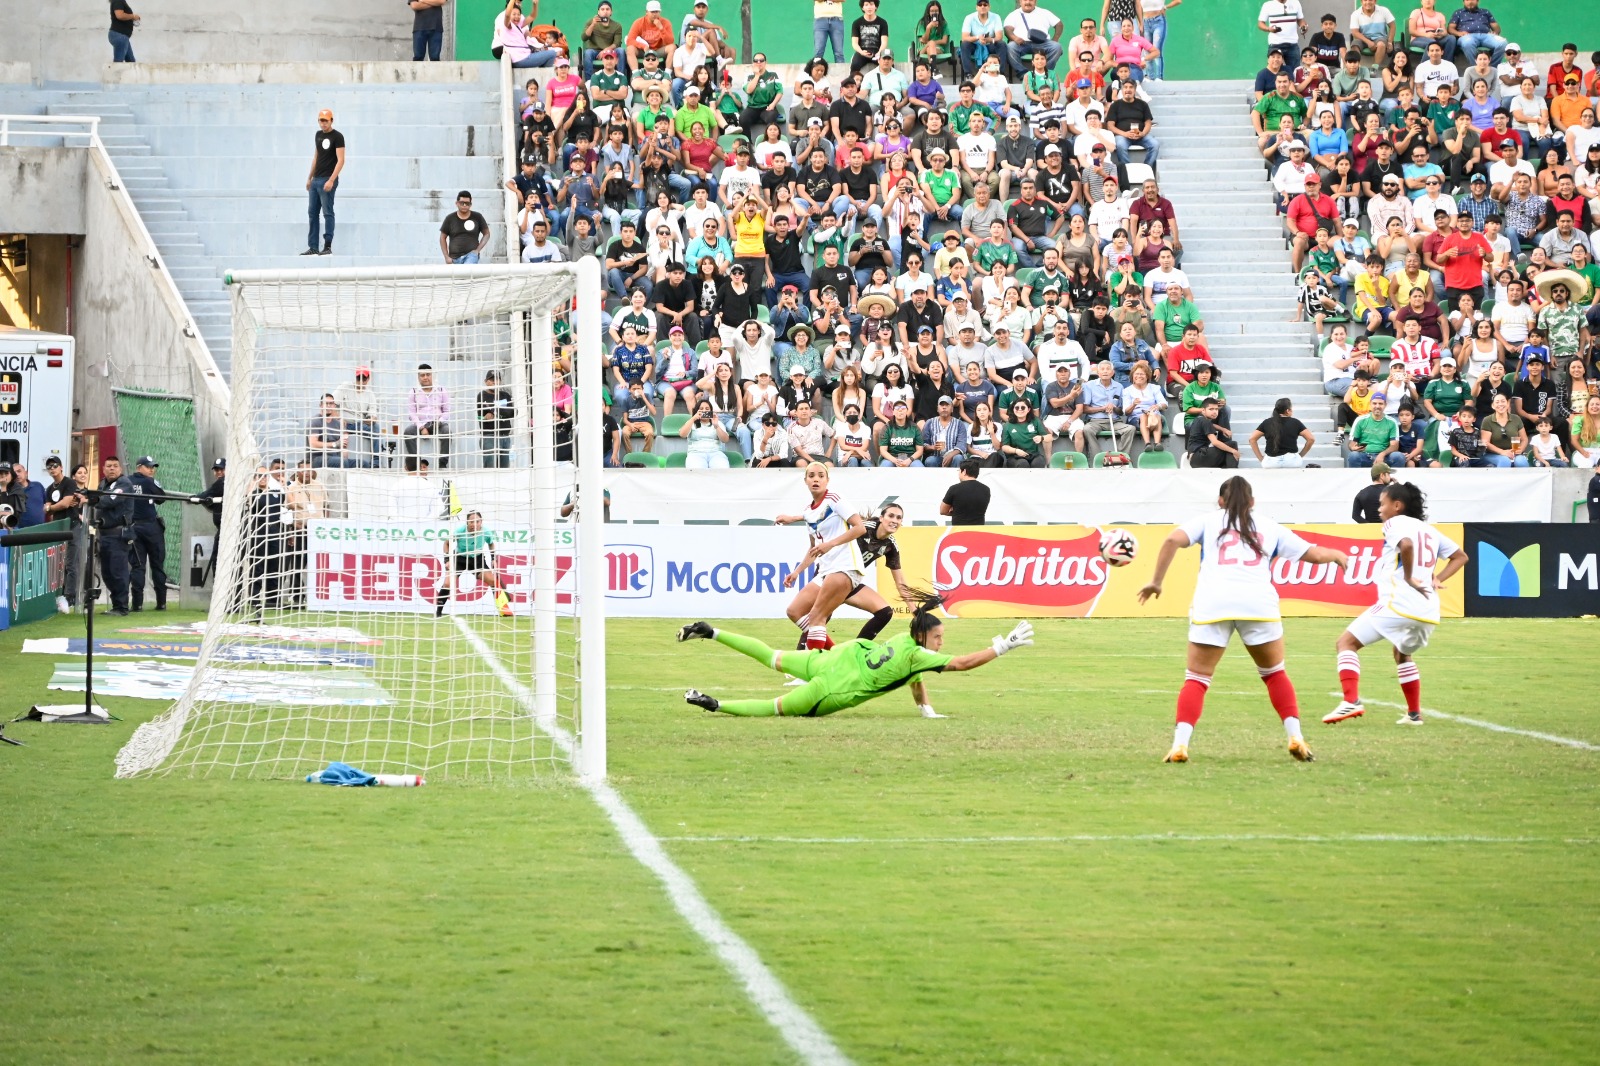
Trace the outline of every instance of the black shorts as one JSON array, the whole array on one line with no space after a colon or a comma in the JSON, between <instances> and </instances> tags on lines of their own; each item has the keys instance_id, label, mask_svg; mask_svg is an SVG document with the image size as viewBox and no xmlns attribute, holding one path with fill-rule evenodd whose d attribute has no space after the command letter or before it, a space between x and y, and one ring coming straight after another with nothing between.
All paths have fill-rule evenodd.
<instances>
[{"instance_id":1,"label":"black shorts","mask_svg":"<svg viewBox=\"0 0 1600 1066\"><path fill-rule=\"evenodd\" d=\"M494 570L487 558L481 554L474 554L470 555L455 555L454 569L458 572L471 572L475 573Z\"/></svg>"}]
</instances>

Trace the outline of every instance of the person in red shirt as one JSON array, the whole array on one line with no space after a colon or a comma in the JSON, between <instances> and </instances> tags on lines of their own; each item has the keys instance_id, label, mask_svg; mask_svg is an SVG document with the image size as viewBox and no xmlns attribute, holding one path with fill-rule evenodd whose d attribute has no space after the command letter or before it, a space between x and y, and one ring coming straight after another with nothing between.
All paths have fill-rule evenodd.
<instances>
[{"instance_id":1,"label":"person in red shirt","mask_svg":"<svg viewBox=\"0 0 1600 1066\"><path fill-rule=\"evenodd\" d=\"M1497 107L1493 113L1493 124L1491 128L1480 132L1480 141L1487 164L1501 162L1501 144L1508 140L1517 140L1519 151L1521 146L1520 133L1510 128L1511 116L1509 109L1505 107Z\"/></svg>"},{"instance_id":2,"label":"person in red shirt","mask_svg":"<svg viewBox=\"0 0 1600 1066\"><path fill-rule=\"evenodd\" d=\"M1297 277L1302 266L1305 255L1314 242L1318 226L1335 226L1333 221L1339 217L1333 198L1322 193L1320 176L1314 172L1305 177L1305 191L1290 202L1287 213L1290 226L1293 233L1292 268Z\"/></svg>"},{"instance_id":3,"label":"person in red shirt","mask_svg":"<svg viewBox=\"0 0 1600 1066\"><path fill-rule=\"evenodd\" d=\"M1550 67L1546 79L1546 94L1547 102L1564 91L1565 79L1569 74L1576 74L1582 80L1583 72L1575 63L1578 52L1576 44L1568 42L1562 46L1561 59Z\"/></svg>"},{"instance_id":4,"label":"person in red shirt","mask_svg":"<svg viewBox=\"0 0 1600 1066\"><path fill-rule=\"evenodd\" d=\"M1201 365L1211 366L1214 380L1217 370L1206 345L1199 342L1200 330L1198 325L1191 323L1185 327L1182 341L1167 348L1165 354L1167 374L1166 390L1173 395L1179 394L1186 385L1193 382Z\"/></svg>"},{"instance_id":5,"label":"person in red shirt","mask_svg":"<svg viewBox=\"0 0 1600 1066\"><path fill-rule=\"evenodd\" d=\"M1487 266L1493 261L1493 249L1482 235L1474 231L1472 214L1466 211L1458 211L1455 221L1455 229L1443 239L1435 258L1442 266L1445 282L1446 304L1457 307L1460 295L1469 294L1481 302Z\"/></svg>"},{"instance_id":6,"label":"person in red shirt","mask_svg":"<svg viewBox=\"0 0 1600 1066\"><path fill-rule=\"evenodd\" d=\"M1177 253L1182 250L1175 210L1170 200L1160 195L1158 183L1153 177L1144 181L1142 187L1143 195L1134 201L1129 210L1129 219L1137 223L1142 234L1151 220L1159 219L1163 222L1168 242Z\"/></svg>"}]
</instances>

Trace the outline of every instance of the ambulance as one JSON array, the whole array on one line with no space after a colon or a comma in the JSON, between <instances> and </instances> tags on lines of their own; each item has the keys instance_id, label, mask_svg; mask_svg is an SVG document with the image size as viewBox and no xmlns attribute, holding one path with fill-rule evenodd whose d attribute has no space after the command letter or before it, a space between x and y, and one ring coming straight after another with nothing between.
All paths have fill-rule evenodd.
<instances>
[{"instance_id":1,"label":"ambulance","mask_svg":"<svg viewBox=\"0 0 1600 1066\"><path fill-rule=\"evenodd\" d=\"M25 463L31 480L45 482L45 460L57 456L69 470L73 404L74 338L0 325L0 461Z\"/></svg>"}]
</instances>

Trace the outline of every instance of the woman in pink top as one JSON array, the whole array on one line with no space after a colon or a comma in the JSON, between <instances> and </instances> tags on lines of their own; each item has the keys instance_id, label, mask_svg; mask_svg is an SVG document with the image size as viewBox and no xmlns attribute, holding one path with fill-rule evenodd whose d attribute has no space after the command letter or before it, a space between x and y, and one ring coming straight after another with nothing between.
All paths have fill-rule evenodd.
<instances>
[{"instance_id":1,"label":"woman in pink top","mask_svg":"<svg viewBox=\"0 0 1600 1066\"><path fill-rule=\"evenodd\" d=\"M1119 33L1110 40L1109 46L1115 65L1125 62L1130 65L1130 79L1136 83L1142 81L1144 76L1143 65L1146 60L1158 57L1160 53L1153 43L1137 33L1134 21L1130 19L1122 22Z\"/></svg>"},{"instance_id":2,"label":"woman in pink top","mask_svg":"<svg viewBox=\"0 0 1600 1066\"><path fill-rule=\"evenodd\" d=\"M1407 25L1409 40L1408 49L1425 56L1428 44L1436 42L1442 46L1444 62L1452 62L1456 49L1457 39L1448 32L1446 16L1436 10L1436 0L1421 0L1421 7L1410 14Z\"/></svg>"},{"instance_id":3,"label":"woman in pink top","mask_svg":"<svg viewBox=\"0 0 1600 1066\"><path fill-rule=\"evenodd\" d=\"M560 53L550 48L537 48L527 35L527 25L531 21L523 16L519 0L510 0L505 10L496 18L492 49L498 49L497 57L502 54L509 55L513 68L549 67Z\"/></svg>"},{"instance_id":4,"label":"woman in pink top","mask_svg":"<svg viewBox=\"0 0 1600 1066\"><path fill-rule=\"evenodd\" d=\"M555 127L559 130L578 92L582 86L582 80L572 72L570 61L563 57L556 61L554 76L546 81L544 87L547 111Z\"/></svg>"}]
</instances>

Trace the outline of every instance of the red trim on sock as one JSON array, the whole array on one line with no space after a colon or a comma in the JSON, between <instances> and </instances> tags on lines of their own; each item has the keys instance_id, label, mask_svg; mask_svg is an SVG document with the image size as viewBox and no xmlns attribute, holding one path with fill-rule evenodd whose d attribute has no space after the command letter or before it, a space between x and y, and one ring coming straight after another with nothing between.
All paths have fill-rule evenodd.
<instances>
[{"instance_id":1,"label":"red trim on sock","mask_svg":"<svg viewBox=\"0 0 1600 1066\"><path fill-rule=\"evenodd\" d=\"M1297 697L1294 687L1285 669L1280 669L1262 678L1271 702L1280 719L1295 718L1300 717Z\"/></svg>"},{"instance_id":2,"label":"red trim on sock","mask_svg":"<svg viewBox=\"0 0 1600 1066\"><path fill-rule=\"evenodd\" d=\"M1204 703L1209 684L1193 678L1187 678L1180 690L1177 701L1176 722L1195 725L1203 712Z\"/></svg>"}]
</instances>

